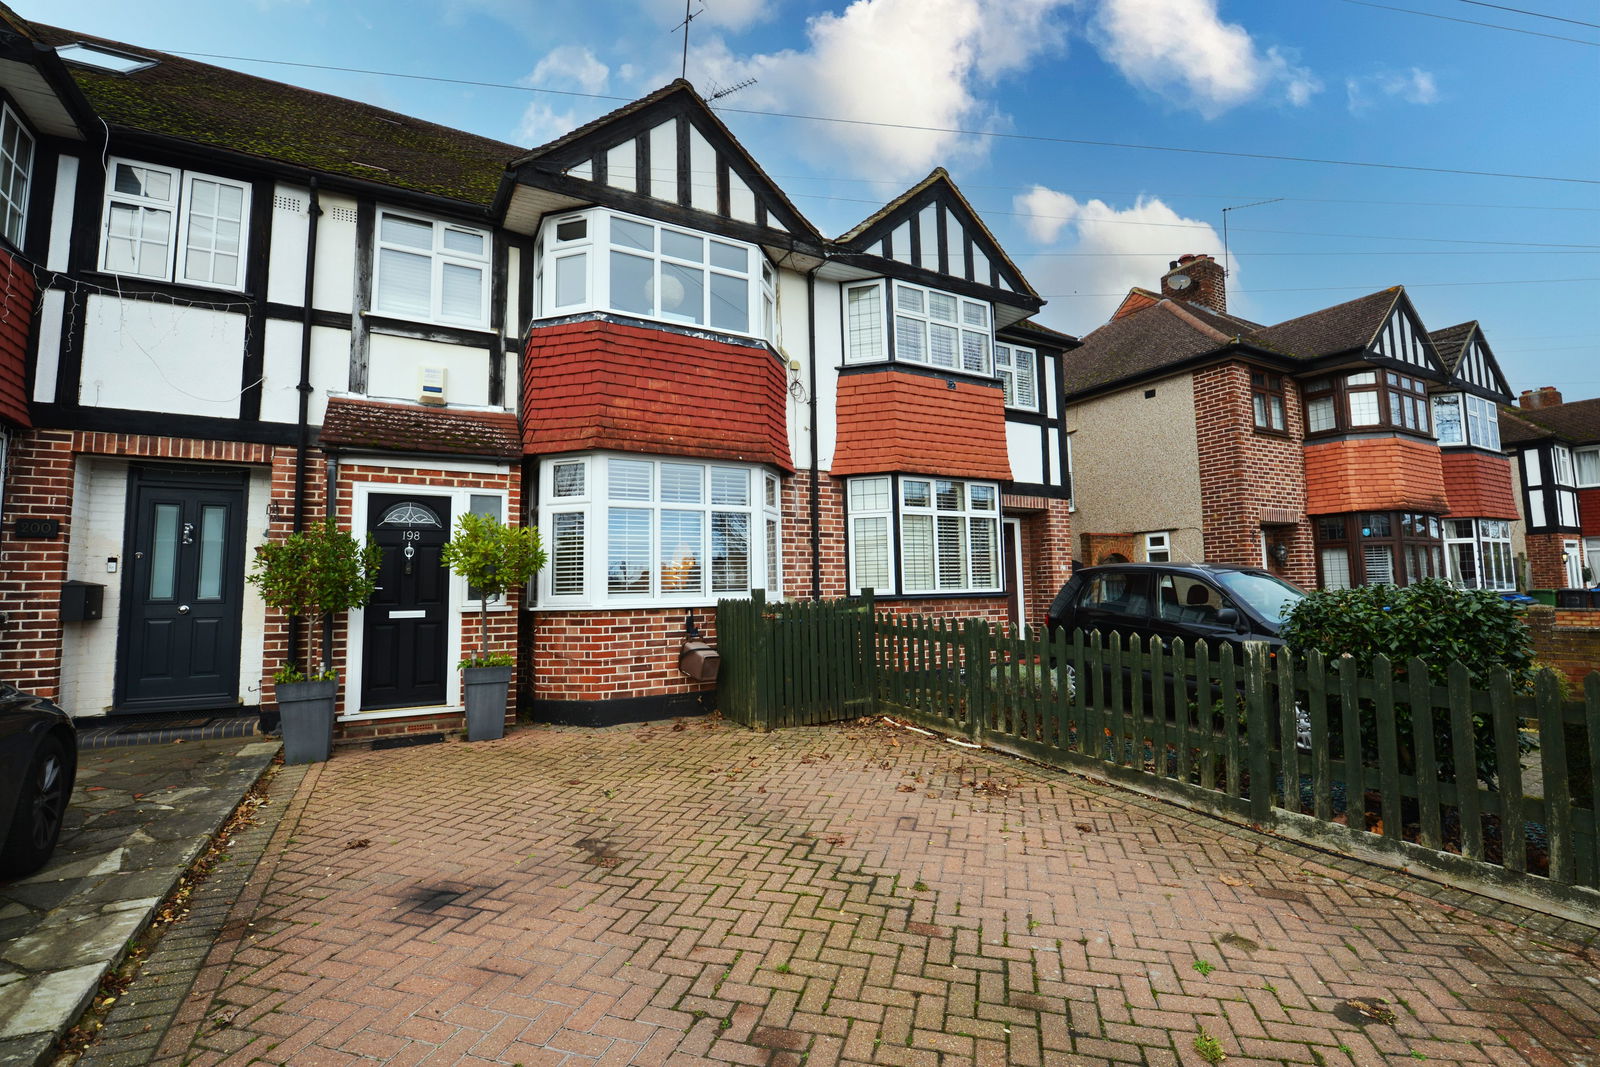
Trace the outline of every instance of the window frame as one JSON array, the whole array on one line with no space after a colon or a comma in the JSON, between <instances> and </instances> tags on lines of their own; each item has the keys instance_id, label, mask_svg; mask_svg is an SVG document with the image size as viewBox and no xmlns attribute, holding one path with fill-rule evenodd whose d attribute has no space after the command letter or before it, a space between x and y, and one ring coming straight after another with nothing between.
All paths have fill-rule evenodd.
<instances>
[{"instance_id":1,"label":"window frame","mask_svg":"<svg viewBox=\"0 0 1600 1067\"><path fill-rule=\"evenodd\" d=\"M1427 576L1443 576L1446 572L1443 529L1440 516L1425 513L1380 511L1343 513L1313 516L1314 549L1317 561L1319 588L1336 589L1371 584L1367 549L1387 550L1392 585L1405 586ZM1329 553L1341 554L1349 584L1329 586L1327 580ZM1340 534L1330 532L1333 523L1340 524Z\"/></svg>"},{"instance_id":2,"label":"window frame","mask_svg":"<svg viewBox=\"0 0 1600 1067\"><path fill-rule=\"evenodd\" d=\"M21 249L25 238L29 203L33 186L33 168L37 153L37 137L11 106L8 101L0 107L0 232L16 249ZM5 134L8 129L14 129L18 138L27 140L25 158L21 161L5 151ZM21 172L21 191L20 202L15 202L9 192L13 170ZM15 216L15 233L12 226L13 212Z\"/></svg>"},{"instance_id":3,"label":"window frame","mask_svg":"<svg viewBox=\"0 0 1600 1067\"><path fill-rule=\"evenodd\" d=\"M1143 533L1143 545L1145 562L1152 563L1172 563L1171 553L1172 549L1171 540L1171 531L1155 531ZM1160 553L1159 558L1155 553Z\"/></svg>"},{"instance_id":4,"label":"window frame","mask_svg":"<svg viewBox=\"0 0 1600 1067\"><path fill-rule=\"evenodd\" d=\"M594 207L551 215L541 226L536 253L536 314L540 319L590 312L616 314L682 328L709 331L777 343L779 324L776 269L762 247L742 240L606 208ZM702 279L701 320L666 313L659 304L663 264L698 270ZM612 257L619 254L647 260L651 263L650 311L619 307L613 297ZM711 324L715 306L715 278L743 279L745 293L746 329ZM579 299L558 304L558 263L582 257L583 294ZM650 250L617 243L612 224L618 220L652 229ZM701 259L697 262L673 254L663 248L663 232L701 241ZM743 271L714 262L713 243L743 250L746 265ZM581 237L561 239L561 225L580 220L586 224Z\"/></svg>"},{"instance_id":5,"label":"window frame","mask_svg":"<svg viewBox=\"0 0 1600 1067\"><path fill-rule=\"evenodd\" d=\"M1006 576L1000 488L998 481L915 474L874 474L847 478L845 490L847 545L847 580L851 595L859 595L864 587L860 580L858 523L864 520L882 520L885 524L892 588L882 589L871 585L877 595L911 598L986 596L1003 595ZM908 576L909 557L906 550L908 519L926 518L930 518L932 588L912 588ZM965 580L961 586L944 585L940 520L962 520L962 570ZM982 523L990 524L994 584L984 585L971 581L979 550L972 531ZM887 506L858 507L856 488L873 481L883 481ZM940 507L939 500L944 486L960 486L961 506L957 508ZM928 504L908 503L908 487L925 483L928 487ZM972 504L974 488L986 490L993 504L989 509Z\"/></svg>"},{"instance_id":6,"label":"window frame","mask_svg":"<svg viewBox=\"0 0 1600 1067\"><path fill-rule=\"evenodd\" d=\"M1252 416L1254 427L1257 432L1288 436L1287 415L1287 399L1285 376L1280 373L1250 367Z\"/></svg>"},{"instance_id":7,"label":"window frame","mask_svg":"<svg viewBox=\"0 0 1600 1067\"><path fill-rule=\"evenodd\" d=\"M1576 488L1593 488L1600 487L1600 444L1573 448L1572 455ZM1592 466L1592 475L1587 481L1582 471L1586 460L1590 461Z\"/></svg>"},{"instance_id":8,"label":"window frame","mask_svg":"<svg viewBox=\"0 0 1600 1067\"><path fill-rule=\"evenodd\" d=\"M245 291L250 243L250 227L253 187L247 182L208 173L121 157L109 157L106 161L107 181L103 192L98 269L107 274L223 291L240 292ZM241 193L237 257L237 281L233 284L190 278L182 262L193 223L190 212L194 184L198 180L236 189ZM164 211L169 215L164 268L160 274L114 269L109 262L112 247L111 222L113 205L139 208L144 219L143 210ZM152 196L118 192L115 187L117 169L120 165L166 174L171 184L171 195L161 200Z\"/></svg>"},{"instance_id":9,"label":"window frame","mask_svg":"<svg viewBox=\"0 0 1600 1067\"><path fill-rule=\"evenodd\" d=\"M370 312L381 317L487 331L490 321L490 293L493 273L494 235L491 230L405 209L379 205L374 220L372 238L372 277L370 285ZM429 309L425 314L382 306L383 254L386 249L402 254L426 258L429 263ZM477 314L471 318L447 315L443 311L445 268L452 265L467 267L479 271L480 279ZM431 226L431 247L427 249L383 239L383 224L386 216ZM445 237L452 230L482 238L484 252L478 255L447 247Z\"/></svg>"},{"instance_id":10,"label":"window frame","mask_svg":"<svg viewBox=\"0 0 1600 1067\"><path fill-rule=\"evenodd\" d=\"M1319 375L1300 384L1303 412L1302 422L1307 440L1339 433L1393 431L1433 438L1432 406L1427 381L1411 372L1392 370L1372 363ZM1354 397L1369 395L1375 407L1375 420L1356 423L1354 419ZM1320 410L1332 411L1333 425L1313 429L1313 417ZM1397 402L1401 407L1402 418L1396 423L1394 414ZM1407 425L1407 414L1420 425Z\"/></svg>"},{"instance_id":11,"label":"window frame","mask_svg":"<svg viewBox=\"0 0 1600 1067\"><path fill-rule=\"evenodd\" d=\"M996 375L1000 380L1004 396L1004 406L1011 409L1037 412L1041 409L1038 373L1039 363L1038 349L997 341L991 343L992 360ZM1025 379L1031 402L1021 399L1019 385ZM1002 362L1002 351L1006 356ZM1024 369L1024 353L1026 365Z\"/></svg>"},{"instance_id":12,"label":"window frame","mask_svg":"<svg viewBox=\"0 0 1600 1067\"><path fill-rule=\"evenodd\" d=\"M886 308L886 318L889 328L889 352L894 362L926 367L943 372L959 373L979 377L994 378L996 374L993 350L994 342L994 316L992 304L971 299L943 290L894 279L890 288L892 307ZM934 361L932 338L934 329L952 329L956 335L952 364L947 366ZM902 351L902 343L909 333L902 334L900 322L901 318L922 325L924 359L911 358ZM981 366L976 371L966 366L966 341L969 335L980 336L983 342ZM951 320L936 318L932 309L934 297L951 300L955 306L955 317ZM984 320L981 328L967 320L968 309L982 309ZM901 305L901 293L918 296L921 310Z\"/></svg>"},{"instance_id":13,"label":"window frame","mask_svg":"<svg viewBox=\"0 0 1600 1067\"><path fill-rule=\"evenodd\" d=\"M540 460L536 525L551 557L535 580L537 605L541 610L654 608L714 605L719 598L748 596L776 576L779 588L766 590L770 599L781 598L783 573L782 488L780 477L762 465L667 455L595 452L549 456ZM612 549L612 510L649 511L649 589L641 593L612 592L609 574ZM662 588L662 515L665 511L699 514L699 589L680 591ZM746 583L741 589L716 589L715 520L714 514L741 513L746 519ZM613 463L650 464L649 498L614 497L608 485ZM662 465L699 468L700 501L667 500L662 494ZM746 502L741 505L714 502L715 470L739 471L746 476ZM582 515L576 570L562 570L566 542L557 535L557 523L562 515ZM558 495L557 467L574 466L582 470L581 492ZM580 587L577 592L556 592L557 577L576 573ZM775 546L776 561L768 557L769 546Z\"/></svg>"},{"instance_id":14,"label":"window frame","mask_svg":"<svg viewBox=\"0 0 1600 1067\"><path fill-rule=\"evenodd\" d=\"M1507 591L1516 589L1510 520L1446 518L1443 522L1446 578L1461 587ZM1474 572L1469 582L1461 567L1461 549L1469 550Z\"/></svg>"}]
</instances>

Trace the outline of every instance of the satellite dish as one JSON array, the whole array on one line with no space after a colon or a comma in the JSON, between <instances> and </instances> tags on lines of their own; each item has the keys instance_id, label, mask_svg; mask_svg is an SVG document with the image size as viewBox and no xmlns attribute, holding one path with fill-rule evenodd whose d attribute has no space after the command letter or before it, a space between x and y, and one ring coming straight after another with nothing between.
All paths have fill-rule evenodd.
<instances>
[{"instance_id":1,"label":"satellite dish","mask_svg":"<svg viewBox=\"0 0 1600 1067\"><path fill-rule=\"evenodd\" d=\"M1179 291L1186 289L1192 284L1192 280L1188 275L1179 273L1171 276L1166 280L1169 288Z\"/></svg>"}]
</instances>

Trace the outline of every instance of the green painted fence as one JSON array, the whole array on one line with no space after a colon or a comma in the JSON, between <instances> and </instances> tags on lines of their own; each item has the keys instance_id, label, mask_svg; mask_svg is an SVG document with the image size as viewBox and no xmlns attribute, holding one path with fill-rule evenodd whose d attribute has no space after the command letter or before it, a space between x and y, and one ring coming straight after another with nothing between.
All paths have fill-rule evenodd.
<instances>
[{"instance_id":1,"label":"green painted fence","mask_svg":"<svg viewBox=\"0 0 1600 1067\"><path fill-rule=\"evenodd\" d=\"M1582 701L1564 700L1559 681L1547 671L1532 693L1515 693L1509 675L1475 680L1459 662L1435 673L1424 662L1311 657L1299 667L1258 647L1239 659L1232 645L1149 645L1091 634L1020 637L979 619L956 622L874 611L871 600L767 604L759 593L749 601L723 601L718 608L718 640L723 662L718 704L726 718L758 729L817 724L883 713L1054 766L1095 772L1212 812L1332 845L1382 853L1484 883L1506 884L1584 906L1600 904L1600 862L1595 799L1600 793L1600 672L1590 675Z\"/></svg>"}]
</instances>

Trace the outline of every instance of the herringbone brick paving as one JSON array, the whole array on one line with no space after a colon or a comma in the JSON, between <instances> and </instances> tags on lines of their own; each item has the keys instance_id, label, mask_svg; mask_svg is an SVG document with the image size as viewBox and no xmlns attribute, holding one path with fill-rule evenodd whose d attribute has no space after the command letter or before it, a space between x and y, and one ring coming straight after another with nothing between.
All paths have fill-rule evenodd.
<instances>
[{"instance_id":1,"label":"herringbone brick paving","mask_svg":"<svg viewBox=\"0 0 1600 1067\"><path fill-rule=\"evenodd\" d=\"M1085 781L877 724L753 733L707 720L605 730L529 728L496 742L339 754L307 775L267 854L156 1054L156 1063L425 1064L1201 1064L1196 1036L1212 1036L1230 1064L1450 1063L1559 1065L1600 1062L1600 973L1586 947L1390 888L1254 834ZM1367 1017L1349 1001L1394 1011L1392 1023Z\"/></svg>"}]
</instances>

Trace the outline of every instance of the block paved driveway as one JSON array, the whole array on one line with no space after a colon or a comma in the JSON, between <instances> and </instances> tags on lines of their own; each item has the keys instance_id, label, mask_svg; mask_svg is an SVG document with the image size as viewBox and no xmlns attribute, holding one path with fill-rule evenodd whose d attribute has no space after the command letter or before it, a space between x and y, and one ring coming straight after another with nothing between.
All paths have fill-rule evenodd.
<instances>
[{"instance_id":1,"label":"block paved driveway","mask_svg":"<svg viewBox=\"0 0 1600 1067\"><path fill-rule=\"evenodd\" d=\"M1262 837L1075 778L875 724L759 734L709 720L601 730L525 728L500 742L341 753L307 775L159 1052L158 1062L477 1064L970 1064L1203 1063L1195 1038L1208 1034L1230 1064L1527 1063L1544 1065L1600 1063L1600 973L1587 949L1379 884ZM1346 1002L1380 997L1394 1018L1366 1018Z\"/></svg>"}]
</instances>

